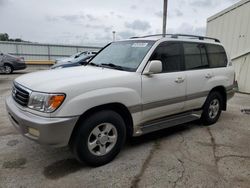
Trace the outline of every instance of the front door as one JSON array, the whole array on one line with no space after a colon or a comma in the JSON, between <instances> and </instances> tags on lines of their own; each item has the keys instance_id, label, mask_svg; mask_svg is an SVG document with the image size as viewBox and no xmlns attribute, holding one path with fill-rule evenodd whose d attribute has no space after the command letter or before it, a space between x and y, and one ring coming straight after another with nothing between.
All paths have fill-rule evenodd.
<instances>
[{"instance_id":1,"label":"front door","mask_svg":"<svg viewBox=\"0 0 250 188\"><path fill-rule=\"evenodd\" d=\"M143 118L143 122L162 117L182 112L184 107L186 87L186 76L184 70L183 64L181 43L175 42L164 42L157 47L150 60L161 60L163 69L162 72L163 73L153 74L149 76L145 75L142 75L142 94L143 112L142 116Z\"/></svg>"}]
</instances>

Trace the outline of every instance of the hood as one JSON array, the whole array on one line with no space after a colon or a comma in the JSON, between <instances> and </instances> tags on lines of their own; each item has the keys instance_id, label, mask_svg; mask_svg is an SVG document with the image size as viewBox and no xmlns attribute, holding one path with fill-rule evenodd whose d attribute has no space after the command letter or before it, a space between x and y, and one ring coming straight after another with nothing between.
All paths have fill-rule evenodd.
<instances>
[{"instance_id":1,"label":"hood","mask_svg":"<svg viewBox=\"0 0 250 188\"><path fill-rule=\"evenodd\" d=\"M56 67L58 67L64 65L68 65L75 64L70 61L66 61L68 62L59 62L55 64L52 66L51 67L52 69Z\"/></svg>"},{"instance_id":2,"label":"hood","mask_svg":"<svg viewBox=\"0 0 250 188\"><path fill-rule=\"evenodd\" d=\"M132 73L129 72L111 69L101 67L83 66L79 66L77 67L72 67L64 69L54 69L50 70L42 71L26 74L17 78L15 81L25 87L30 89L34 91L49 92L65 92L73 88L87 88L91 90L93 88L97 85L104 87L105 84L110 84L111 80L118 80L122 78L126 78Z\"/></svg>"}]
</instances>

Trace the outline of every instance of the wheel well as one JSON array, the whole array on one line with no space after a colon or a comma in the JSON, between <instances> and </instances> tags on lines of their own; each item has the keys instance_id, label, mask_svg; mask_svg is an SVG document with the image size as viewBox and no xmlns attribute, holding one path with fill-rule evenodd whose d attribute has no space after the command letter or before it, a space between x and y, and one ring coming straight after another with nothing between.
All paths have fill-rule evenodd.
<instances>
[{"instance_id":1,"label":"wheel well","mask_svg":"<svg viewBox=\"0 0 250 188\"><path fill-rule=\"evenodd\" d=\"M12 64L8 63L4 63L4 67L6 65L10 65L8 66L12 67L12 70L14 68Z\"/></svg>"},{"instance_id":2,"label":"wheel well","mask_svg":"<svg viewBox=\"0 0 250 188\"><path fill-rule=\"evenodd\" d=\"M81 115L73 130L71 136L69 144L72 140L75 134L75 133L80 125L79 121L83 121L92 114L99 111L104 110L112 110L116 112L122 117L124 121L126 126L127 136L132 136L133 132L133 122L131 114L126 106L120 103L108 103L110 104L106 104L94 107L88 110Z\"/></svg>"},{"instance_id":3,"label":"wheel well","mask_svg":"<svg viewBox=\"0 0 250 188\"><path fill-rule=\"evenodd\" d=\"M227 108L227 96L225 87L221 86L218 86L214 88L210 91L210 93L215 91L220 93L223 99L222 110L224 110L224 112Z\"/></svg>"}]
</instances>

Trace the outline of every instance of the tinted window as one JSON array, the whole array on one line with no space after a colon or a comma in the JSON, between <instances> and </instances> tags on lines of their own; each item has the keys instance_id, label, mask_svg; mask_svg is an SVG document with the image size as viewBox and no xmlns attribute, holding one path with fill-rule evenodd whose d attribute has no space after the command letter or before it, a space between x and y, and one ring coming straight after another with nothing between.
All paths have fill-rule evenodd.
<instances>
[{"instance_id":1,"label":"tinted window","mask_svg":"<svg viewBox=\"0 0 250 188\"><path fill-rule=\"evenodd\" d=\"M154 53L151 58L151 60L158 60L162 61L163 71L164 72L173 72L182 70L181 65L181 47L180 43L161 43L156 49Z\"/></svg>"},{"instance_id":2,"label":"tinted window","mask_svg":"<svg viewBox=\"0 0 250 188\"><path fill-rule=\"evenodd\" d=\"M226 67L227 65L227 58L224 48L222 46L210 44L207 44L206 46L209 60L210 66L211 68L222 67Z\"/></svg>"},{"instance_id":3,"label":"tinted window","mask_svg":"<svg viewBox=\"0 0 250 188\"><path fill-rule=\"evenodd\" d=\"M185 43L183 44L184 50L184 57L186 70L198 69L209 68L205 45L196 43Z\"/></svg>"}]
</instances>

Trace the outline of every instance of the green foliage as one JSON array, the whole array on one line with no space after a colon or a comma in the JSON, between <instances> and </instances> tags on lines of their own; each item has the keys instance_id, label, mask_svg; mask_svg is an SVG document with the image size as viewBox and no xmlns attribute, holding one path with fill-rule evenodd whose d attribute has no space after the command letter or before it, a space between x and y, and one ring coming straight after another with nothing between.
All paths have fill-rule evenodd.
<instances>
[{"instance_id":1,"label":"green foliage","mask_svg":"<svg viewBox=\"0 0 250 188\"><path fill-rule=\"evenodd\" d=\"M25 42L25 41L19 38L13 39L9 38L9 35L6 33L0 33L0 41L6 41L19 42Z\"/></svg>"}]
</instances>

